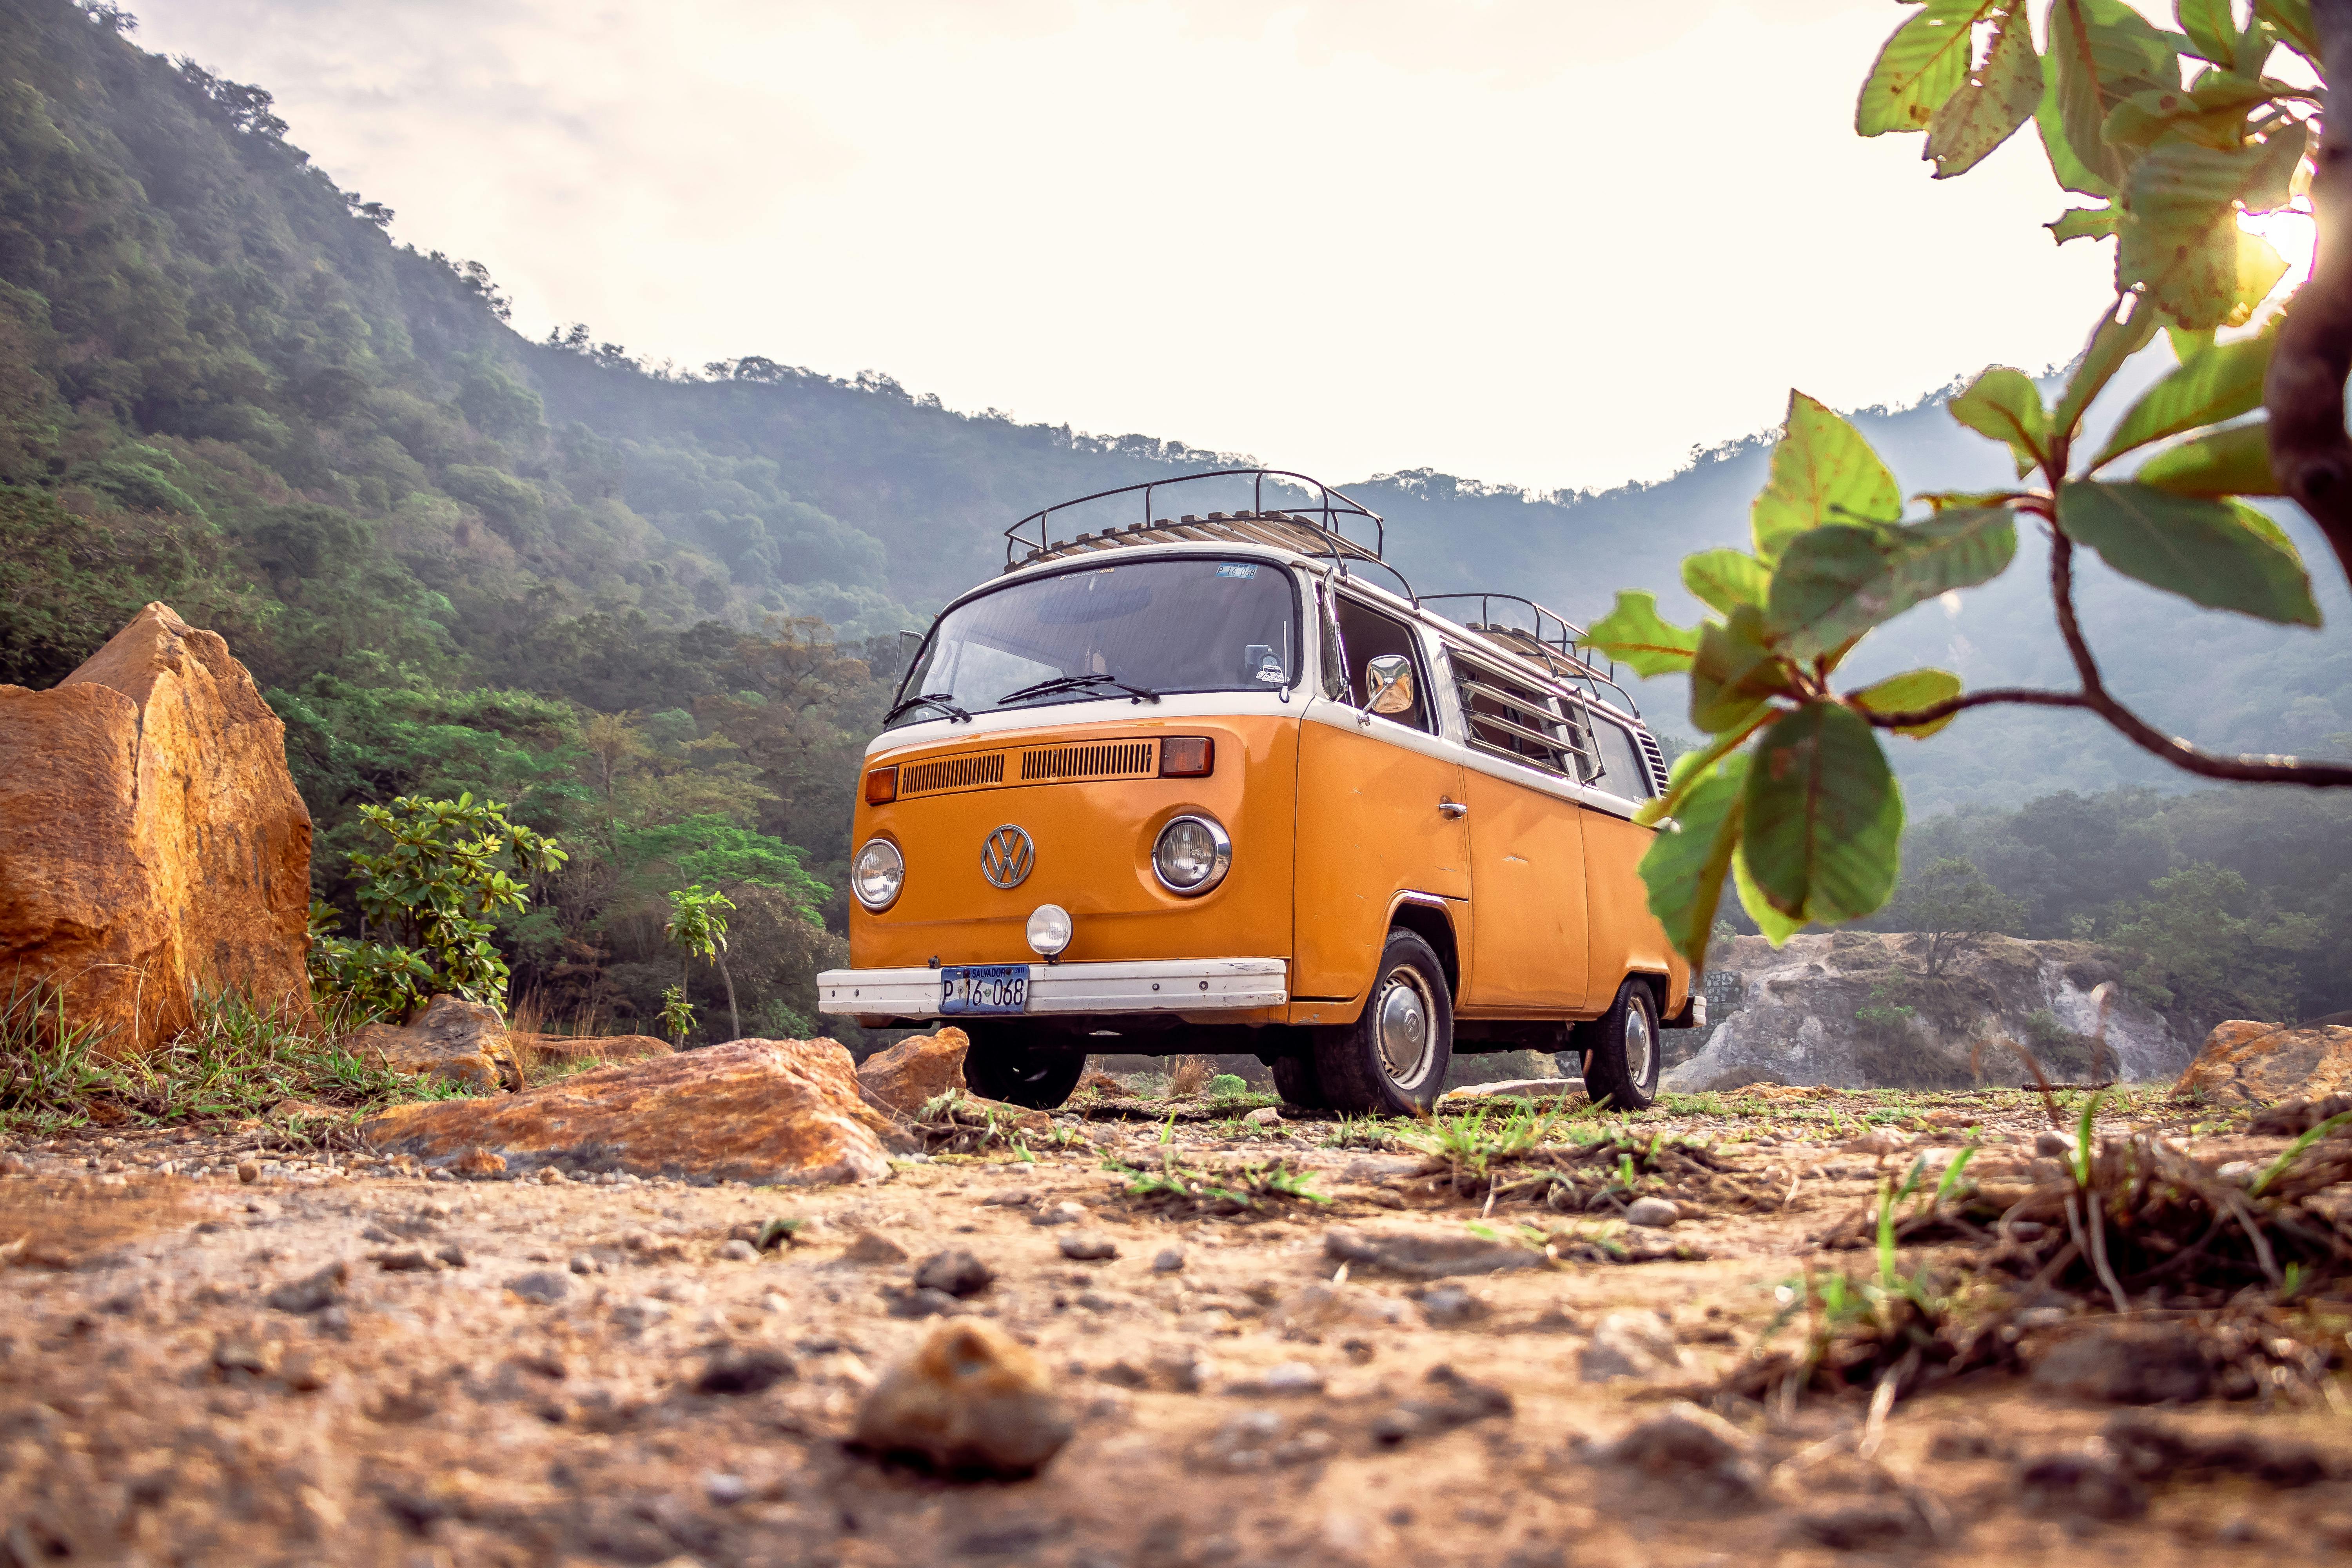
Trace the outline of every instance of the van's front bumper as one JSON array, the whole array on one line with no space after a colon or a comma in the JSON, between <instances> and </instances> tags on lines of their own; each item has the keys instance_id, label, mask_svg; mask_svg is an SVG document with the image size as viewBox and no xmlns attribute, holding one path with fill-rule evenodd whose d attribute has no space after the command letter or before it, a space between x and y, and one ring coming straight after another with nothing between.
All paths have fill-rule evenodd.
<instances>
[{"instance_id":1,"label":"van's front bumper","mask_svg":"<svg viewBox=\"0 0 2352 1568\"><path fill-rule=\"evenodd\" d=\"M1212 1012L1277 1007L1286 1004L1287 961L1276 957L1029 963L1025 1016ZM943 1014L941 972L926 967L829 970L816 975L821 1012L901 1018L965 1016Z\"/></svg>"}]
</instances>

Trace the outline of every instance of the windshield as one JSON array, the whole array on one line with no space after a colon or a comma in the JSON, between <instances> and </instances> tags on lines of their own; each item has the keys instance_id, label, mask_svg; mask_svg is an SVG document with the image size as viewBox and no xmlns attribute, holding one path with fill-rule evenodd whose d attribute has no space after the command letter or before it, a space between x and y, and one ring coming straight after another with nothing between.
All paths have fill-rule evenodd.
<instances>
[{"instance_id":1,"label":"windshield","mask_svg":"<svg viewBox=\"0 0 2352 1568\"><path fill-rule=\"evenodd\" d=\"M968 602L943 616L905 684L892 724L936 719L944 715L1118 697L1224 690L1270 690L1292 685L1297 669L1296 589L1287 570L1271 561L1159 558L1105 564L1022 581Z\"/></svg>"}]
</instances>

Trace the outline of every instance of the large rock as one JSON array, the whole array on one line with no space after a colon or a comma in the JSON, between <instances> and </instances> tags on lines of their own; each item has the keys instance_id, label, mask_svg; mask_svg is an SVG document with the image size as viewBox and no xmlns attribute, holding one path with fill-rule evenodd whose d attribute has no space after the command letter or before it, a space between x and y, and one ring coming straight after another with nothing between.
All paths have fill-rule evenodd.
<instances>
[{"instance_id":1,"label":"large rock","mask_svg":"<svg viewBox=\"0 0 2352 1568\"><path fill-rule=\"evenodd\" d=\"M1918 936L1845 931L1797 936L1777 951L1759 937L1738 937L1715 954L1717 974L1739 977L1729 1005L1710 1000L1717 1019L1699 1053L1664 1074L1664 1089L1691 1094L1759 1083L1842 1088L1957 1088L2027 1082L2028 1068L2001 1041L2014 1041L2034 1053L2053 1082L2166 1079L2180 1072L2192 1052L2161 1017L2116 986L2100 995L2101 986L2120 977L2110 957L2091 943L1991 938L1958 956L1934 980L1926 979ZM1682 1032L1666 1033L1670 1051Z\"/></svg>"},{"instance_id":2,"label":"large rock","mask_svg":"<svg viewBox=\"0 0 2352 1568\"><path fill-rule=\"evenodd\" d=\"M306 963L311 820L286 767L283 727L219 635L190 627L164 605L152 603L84 665L47 692L0 685L0 987L32 979L59 986L69 1019L104 1026L107 1050L125 1054L151 1049L193 1021L196 989L240 993L259 1009L315 1027Z\"/></svg>"},{"instance_id":3,"label":"large rock","mask_svg":"<svg viewBox=\"0 0 2352 1568\"><path fill-rule=\"evenodd\" d=\"M2352 1027L2335 1026L2300 1027L2246 1020L2228 1020L2214 1027L2176 1086L2176 1092L2240 1104L2262 1105L2291 1098L2315 1099L2352 1089Z\"/></svg>"},{"instance_id":4,"label":"large rock","mask_svg":"<svg viewBox=\"0 0 2352 1568\"><path fill-rule=\"evenodd\" d=\"M675 1054L673 1046L658 1038L638 1035L604 1037L589 1036L562 1036L509 1030L506 1039L525 1073L538 1067L571 1067L582 1064L602 1065Z\"/></svg>"},{"instance_id":5,"label":"large rock","mask_svg":"<svg viewBox=\"0 0 2352 1568\"><path fill-rule=\"evenodd\" d=\"M879 1180L888 1174L888 1151L908 1146L906 1136L860 1098L849 1053L836 1042L748 1039L706 1049L593 1068L547 1086L510 1095L394 1106L362 1125L361 1136L376 1149L447 1168L477 1151L502 1159L509 1174L553 1166L573 1175L615 1171L705 1183L737 1179L757 1184L821 1184Z\"/></svg>"},{"instance_id":6,"label":"large rock","mask_svg":"<svg viewBox=\"0 0 2352 1568\"><path fill-rule=\"evenodd\" d=\"M364 1061L399 1072L449 1079L483 1093L520 1089L524 1076L501 1016L495 1008L446 994L432 996L405 1026L373 1023L352 1035L347 1047Z\"/></svg>"},{"instance_id":7,"label":"large rock","mask_svg":"<svg viewBox=\"0 0 2352 1568\"><path fill-rule=\"evenodd\" d=\"M926 1103L949 1090L968 1089L962 1068L970 1039L962 1029L950 1026L930 1035L910 1037L869 1058L857 1067L857 1080L874 1099L904 1115L918 1116Z\"/></svg>"}]
</instances>

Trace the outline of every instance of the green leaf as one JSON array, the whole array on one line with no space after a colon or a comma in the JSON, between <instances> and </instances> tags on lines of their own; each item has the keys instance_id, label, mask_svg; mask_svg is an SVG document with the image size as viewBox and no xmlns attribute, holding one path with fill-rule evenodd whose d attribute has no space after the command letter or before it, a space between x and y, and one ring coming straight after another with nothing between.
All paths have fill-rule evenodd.
<instances>
[{"instance_id":1,"label":"green leaf","mask_svg":"<svg viewBox=\"0 0 2352 1568\"><path fill-rule=\"evenodd\" d=\"M2277 32L2281 41L2316 65L2322 64L2321 51L2309 0L2253 0L2253 16L2257 20L2269 22Z\"/></svg>"},{"instance_id":2,"label":"green leaf","mask_svg":"<svg viewBox=\"0 0 2352 1568\"><path fill-rule=\"evenodd\" d=\"M1769 481L1751 506L1751 526L1758 558L1769 565L1777 560L1787 541L1802 531L1832 522L1863 526L1878 520L1893 521L1901 513L1899 491L1891 472L1853 426L1822 403L1792 389L1783 433L1773 448Z\"/></svg>"},{"instance_id":3,"label":"green leaf","mask_svg":"<svg viewBox=\"0 0 2352 1568\"><path fill-rule=\"evenodd\" d=\"M2062 184L2088 195L2111 195L2122 180L2123 163L2101 139L2100 130L2107 110L2101 89L2098 56L2093 47L2091 23L2080 0L2054 0L2048 17L2050 64L2047 97L2053 106L2058 142L2053 146L2050 122L2042 126L2054 168L2059 164L2057 147L2062 144L2073 158L2074 169L2057 168ZM2077 171L2088 177L2086 183L2077 184L2067 175Z\"/></svg>"},{"instance_id":4,"label":"green leaf","mask_svg":"<svg viewBox=\"0 0 2352 1568\"><path fill-rule=\"evenodd\" d=\"M1743 721L1722 731L1704 749L1683 752L1671 767L1666 793L1641 805L1633 820L1647 826L1678 813L1683 797L1720 759L1741 744L1774 711L1769 703L1759 703Z\"/></svg>"},{"instance_id":5,"label":"green leaf","mask_svg":"<svg viewBox=\"0 0 2352 1568\"><path fill-rule=\"evenodd\" d=\"M2272 100L2271 89L2257 81L2220 75L2204 79L2194 89L2164 88L2134 94L2115 105L2103 123L2102 139L2126 159L2135 159L2161 140L2180 140L2222 151L2235 150L2244 142L2249 111Z\"/></svg>"},{"instance_id":6,"label":"green leaf","mask_svg":"<svg viewBox=\"0 0 2352 1568\"><path fill-rule=\"evenodd\" d=\"M1691 555L1683 562L1683 579L1687 589L1708 606L1727 616L1741 605L1763 606L1770 575L1767 568L1751 555L1731 549L1717 549Z\"/></svg>"},{"instance_id":7,"label":"green leaf","mask_svg":"<svg viewBox=\"0 0 2352 1568\"><path fill-rule=\"evenodd\" d=\"M1956 674L1939 669L1922 668L1890 677L1847 696L1850 702L1880 715L1916 711L1958 696L1962 683ZM1922 740L1942 730L1958 716L1955 712L1924 724L1902 726L1894 732Z\"/></svg>"},{"instance_id":8,"label":"green leaf","mask_svg":"<svg viewBox=\"0 0 2352 1568\"><path fill-rule=\"evenodd\" d=\"M1705 733L1719 733L1748 719L1759 703L1795 688L1787 664L1771 650L1764 636L1762 611L1744 605L1732 613L1727 623L1708 621L1702 629L1698 650L1691 667L1691 712L1694 724Z\"/></svg>"},{"instance_id":9,"label":"green leaf","mask_svg":"<svg viewBox=\"0 0 2352 1568\"><path fill-rule=\"evenodd\" d=\"M2263 211L2284 205L2290 198L2289 183L2306 135L2300 123L2281 128L2263 142L2227 151L2178 141L2158 143L2132 166L2126 193L2117 260L2119 285L2145 284L2158 307L2191 330L2219 325L2252 308L2241 300L2250 290L2265 297L2276 279L2276 252L2258 237L2242 233L2236 210Z\"/></svg>"},{"instance_id":10,"label":"green leaf","mask_svg":"<svg viewBox=\"0 0 2352 1568\"><path fill-rule=\"evenodd\" d=\"M1748 769L1742 839L1748 868L1766 901L1785 914L1813 922L1862 919L1883 906L1895 885L1903 813L1900 793L1875 736L1864 720L1840 705L1815 702L1778 720L1765 731Z\"/></svg>"},{"instance_id":11,"label":"green leaf","mask_svg":"<svg viewBox=\"0 0 2352 1568\"><path fill-rule=\"evenodd\" d=\"M2111 237L2116 233L2121 215L2117 209L2110 206L2099 208L2069 208L2060 218L2043 226L2053 233L2055 243L2062 245L2073 239L2084 237L2102 238Z\"/></svg>"},{"instance_id":12,"label":"green leaf","mask_svg":"<svg viewBox=\"0 0 2352 1568\"><path fill-rule=\"evenodd\" d=\"M2150 387L2126 414L2090 466L2094 469L2138 447L2184 432L2235 418L2262 405L2263 384L2275 338L2267 332L2254 338L2203 348Z\"/></svg>"},{"instance_id":13,"label":"green leaf","mask_svg":"<svg viewBox=\"0 0 2352 1568\"><path fill-rule=\"evenodd\" d=\"M2271 467L2267 423L2259 422L2231 427L2173 447L2147 460L2134 476L2134 481L2180 495L2212 498L2238 495L2278 495L2283 493Z\"/></svg>"},{"instance_id":14,"label":"green leaf","mask_svg":"<svg viewBox=\"0 0 2352 1568\"><path fill-rule=\"evenodd\" d=\"M2274 523L2250 507L2181 496L2147 485L2084 481L2070 481L2059 490L2058 522L2069 537L2097 551L2110 566L2128 576L2211 608L2235 611L2270 621L2316 626L2321 623L2307 574L2294 548Z\"/></svg>"},{"instance_id":15,"label":"green leaf","mask_svg":"<svg viewBox=\"0 0 2352 1568\"><path fill-rule=\"evenodd\" d=\"M1919 522L1878 531L1832 527L1813 531L1793 541L1773 575L1766 629L1785 653L1801 659L1849 642L1923 601L1950 590L1979 584L2004 571L2015 554L2014 515L2005 508L1968 508L1948 510Z\"/></svg>"},{"instance_id":16,"label":"green leaf","mask_svg":"<svg viewBox=\"0 0 2352 1568\"><path fill-rule=\"evenodd\" d=\"M2043 91L2043 69L2032 42L2028 7L2021 2L2000 16L1986 62L1933 113L1924 156L1937 163L1936 179L1956 176L1982 160L2032 118Z\"/></svg>"},{"instance_id":17,"label":"green leaf","mask_svg":"<svg viewBox=\"0 0 2352 1568\"><path fill-rule=\"evenodd\" d=\"M1581 649L1597 651L1646 677L1688 670L1699 645L1699 633L1666 623L1659 615L1654 594L1644 591L1621 591L1611 613L1592 624L1578 645Z\"/></svg>"},{"instance_id":18,"label":"green leaf","mask_svg":"<svg viewBox=\"0 0 2352 1568\"><path fill-rule=\"evenodd\" d=\"M2046 458L2048 449L2049 416L2038 386L2021 372L2009 367L1990 367L1948 406L1953 417L1965 426L2011 447L2019 476L2023 476Z\"/></svg>"},{"instance_id":19,"label":"green leaf","mask_svg":"<svg viewBox=\"0 0 2352 1568\"><path fill-rule=\"evenodd\" d=\"M1891 132L1918 132L1927 129L1936 111L1965 84L1973 56L1972 26L1994 8L1998 0L1929 0L1923 9L1900 25L1883 47L1856 100L1855 130L1865 138Z\"/></svg>"},{"instance_id":20,"label":"green leaf","mask_svg":"<svg viewBox=\"0 0 2352 1568\"><path fill-rule=\"evenodd\" d=\"M1782 946L1807 923L1802 918L1792 918L1773 907L1757 883L1749 865L1744 842L1733 858L1734 887L1743 907L1766 938L1776 948Z\"/></svg>"},{"instance_id":21,"label":"green leaf","mask_svg":"<svg viewBox=\"0 0 2352 1568\"><path fill-rule=\"evenodd\" d=\"M2070 378L2052 418L2052 428L2056 434L2072 436L2084 411L2123 363L2152 339L2159 314L2137 296L2129 296L2133 305L2128 320L2118 321L2112 308L2095 329L2080 362Z\"/></svg>"},{"instance_id":22,"label":"green leaf","mask_svg":"<svg viewBox=\"0 0 2352 1568\"><path fill-rule=\"evenodd\" d=\"M1713 766L1687 791L1672 826L1658 832L1639 865L1647 888L1649 906L1675 946L1696 968L1703 967L1721 893L1738 841L1748 757L1732 754Z\"/></svg>"},{"instance_id":23,"label":"green leaf","mask_svg":"<svg viewBox=\"0 0 2352 1568\"><path fill-rule=\"evenodd\" d=\"M2175 16L2198 57L2227 69L2234 68L2240 37L2231 10L2231 0L2176 0Z\"/></svg>"},{"instance_id":24,"label":"green leaf","mask_svg":"<svg viewBox=\"0 0 2352 1568\"><path fill-rule=\"evenodd\" d=\"M2288 263L2263 236L2242 230L2238 244L2238 276L2234 304L2221 324L2226 326L2241 326L2251 321L2257 307L2266 300L2288 269Z\"/></svg>"}]
</instances>

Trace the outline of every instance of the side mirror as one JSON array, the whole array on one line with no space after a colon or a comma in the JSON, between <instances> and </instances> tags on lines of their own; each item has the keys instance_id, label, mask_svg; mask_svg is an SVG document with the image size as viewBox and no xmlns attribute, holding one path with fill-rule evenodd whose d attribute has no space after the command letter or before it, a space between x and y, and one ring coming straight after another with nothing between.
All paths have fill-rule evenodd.
<instances>
[{"instance_id":1,"label":"side mirror","mask_svg":"<svg viewBox=\"0 0 2352 1568\"><path fill-rule=\"evenodd\" d=\"M1374 714L1390 715L1409 711L1416 701L1412 662L1406 656L1391 654L1373 657L1365 667L1368 689L1365 710Z\"/></svg>"}]
</instances>

